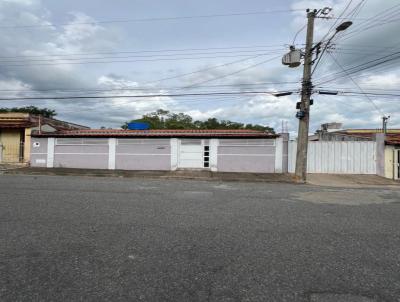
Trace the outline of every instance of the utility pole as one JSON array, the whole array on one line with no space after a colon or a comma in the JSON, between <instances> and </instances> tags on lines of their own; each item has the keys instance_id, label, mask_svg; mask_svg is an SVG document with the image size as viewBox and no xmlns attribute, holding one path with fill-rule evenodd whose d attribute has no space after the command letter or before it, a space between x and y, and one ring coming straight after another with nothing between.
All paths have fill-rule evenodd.
<instances>
[{"instance_id":1,"label":"utility pole","mask_svg":"<svg viewBox=\"0 0 400 302\"><path fill-rule=\"evenodd\" d=\"M383 116L382 119L383 122L382 129L383 132L386 136L387 132L387 127L388 119L391 117L389 116Z\"/></svg>"},{"instance_id":2,"label":"utility pole","mask_svg":"<svg viewBox=\"0 0 400 302\"><path fill-rule=\"evenodd\" d=\"M307 19L308 17L307 29L306 44L304 58L304 64L301 99L300 106L300 111L298 116L299 120L296 161L295 176L297 181L302 182L306 182L307 172L307 158L308 144L309 122L310 103L310 99L312 92L311 70L313 58L313 44L314 24L314 20L318 10L307 10Z\"/></svg>"}]
</instances>

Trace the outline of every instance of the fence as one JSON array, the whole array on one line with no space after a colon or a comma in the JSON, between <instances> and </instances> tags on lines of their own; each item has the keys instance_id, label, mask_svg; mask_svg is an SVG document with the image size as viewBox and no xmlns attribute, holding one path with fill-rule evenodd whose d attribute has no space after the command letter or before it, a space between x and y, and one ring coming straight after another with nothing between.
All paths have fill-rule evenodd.
<instances>
[{"instance_id":1,"label":"fence","mask_svg":"<svg viewBox=\"0 0 400 302\"><path fill-rule=\"evenodd\" d=\"M372 141L330 141L328 142L322 141L308 143L308 160L307 169L308 173L322 173L355 174L377 174L376 163L376 142ZM288 169L290 173L295 173L297 142L289 142L288 161Z\"/></svg>"}]
</instances>

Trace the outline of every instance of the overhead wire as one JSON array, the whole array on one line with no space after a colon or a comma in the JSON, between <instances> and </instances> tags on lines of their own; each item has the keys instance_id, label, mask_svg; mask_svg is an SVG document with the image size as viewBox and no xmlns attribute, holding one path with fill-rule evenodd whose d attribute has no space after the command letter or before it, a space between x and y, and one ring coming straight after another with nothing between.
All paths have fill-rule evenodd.
<instances>
[{"instance_id":1,"label":"overhead wire","mask_svg":"<svg viewBox=\"0 0 400 302\"><path fill-rule=\"evenodd\" d=\"M245 53L249 53L250 56L253 53L258 53L262 52L267 54L268 53L276 53L282 51L283 47L282 49L266 49L244 50L225 51L203 52L181 53L166 54L148 55L140 55L118 56L94 57L63 58L41 59L35 59L13 60L4 60L0 58L0 63L21 63L44 62L57 62L57 64L72 61L97 60L115 59L136 58L156 58L171 57L176 56L179 60L179 56L184 56L211 55L228 54Z\"/></svg>"},{"instance_id":2,"label":"overhead wire","mask_svg":"<svg viewBox=\"0 0 400 302\"><path fill-rule=\"evenodd\" d=\"M7 29L26 29L50 27L60 26L75 25L92 25L99 24L122 23L149 22L160 21L170 21L179 20L198 19L210 18L229 17L246 16L257 15L261 15L275 13L285 13L306 10L304 9L276 9L276 10L244 12L217 14L200 15L184 16L162 17L141 18L133 19L121 19L93 21L82 22L62 23L50 23L46 24L26 25L8 25L0 24L0 28Z\"/></svg>"},{"instance_id":3,"label":"overhead wire","mask_svg":"<svg viewBox=\"0 0 400 302\"><path fill-rule=\"evenodd\" d=\"M158 94L147 94L125 95L89 96L84 95L78 96L52 96L30 97L1 97L0 101L25 100L58 100L81 99L105 99L130 98L155 98L174 97L197 96L208 96L245 95L252 95L261 94L272 95L276 92L264 91L240 91L236 92L212 92L192 93Z\"/></svg>"},{"instance_id":4,"label":"overhead wire","mask_svg":"<svg viewBox=\"0 0 400 302\"><path fill-rule=\"evenodd\" d=\"M361 87L351 76L344 68L336 59L334 56L335 55L330 54L335 63L338 65L352 82L368 100L378 112L379 113L383 115L382 111L368 95L368 94L365 93Z\"/></svg>"},{"instance_id":5,"label":"overhead wire","mask_svg":"<svg viewBox=\"0 0 400 302\"><path fill-rule=\"evenodd\" d=\"M338 76L342 75L346 73L352 74L371 69L372 68L383 64L393 62L391 61L400 59L400 51L398 51L388 55L374 59L364 63L350 67L351 68L346 68L343 70L326 75L319 79L323 81L317 83L317 85L319 85L336 80Z\"/></svg>"},{"instance_id":6,"label":"overhead wire","mask_svg":"<svg viewBox=\"0 0 400 302\"><path fill-rule=\"evenodd\" d=\"M193 84L182 87L186 89L188 88L192 88L197 87L202 84L217 80L231 76L250 69L261 65L274 60L281 56L279 54L278 56L270 58L243 68L233 71L233 72L209 79L203 81L197 82Z\"/></svg>"},{"instance_id":7,"label":"overhead wire","mask_svg":"<svg viewBox=\"0 0 400 302\"><path fill-rule=\"evenodd\" d=\"M147 62L168 61L191 60L206 59L231 58L240 57L248 57L250 54L240 54L236 55L225 55L209 56L205 56L195 57L197 56L189 57L165 58L142 59L128 60L113 60L93 61L71 62L46 63L22 64L3 64L2 67L19 67L26 68L38 66L47 66L70 65L74 65L97 64L121 63L143 62ZM271 53L259 52L256 56L266 55ZM274 52L270 54L277 53Z\"/></svg>"}]
</instances>

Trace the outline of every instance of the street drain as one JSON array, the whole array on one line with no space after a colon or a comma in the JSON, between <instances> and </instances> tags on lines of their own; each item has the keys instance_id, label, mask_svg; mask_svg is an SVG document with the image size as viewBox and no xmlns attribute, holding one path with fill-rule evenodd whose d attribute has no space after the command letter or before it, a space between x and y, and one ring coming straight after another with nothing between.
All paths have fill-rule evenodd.
<instances>
[{"instance_id":1,"label":"street drain","mask_svg":"<svg viewBox=\"0 0 400 302\"><path fill-rule=\"evenodd\" d=\"M310 297L310 302L377 302L377 300L363 296L346 294L336 294L324 293L321 293L317 294L312 294Z\"/></svg>"}]
</instances>

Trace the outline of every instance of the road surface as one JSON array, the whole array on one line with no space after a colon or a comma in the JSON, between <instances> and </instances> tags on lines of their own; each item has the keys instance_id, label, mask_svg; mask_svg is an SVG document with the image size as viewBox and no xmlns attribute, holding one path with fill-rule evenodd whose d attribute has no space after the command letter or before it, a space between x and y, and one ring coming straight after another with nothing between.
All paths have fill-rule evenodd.
<instances>
[{"instance_id":1,"label":"road surface","mask_svg":"<svg viewBox=\"0 0 400 302\"><path fill-rule=\"evenodd\" d=\"M400 191L395 189L371 189L329 188L293 184L191 181L82 177L3 175L0 179L0 301L267 301L400 301Z\"/></svg>"}]
</instances>

